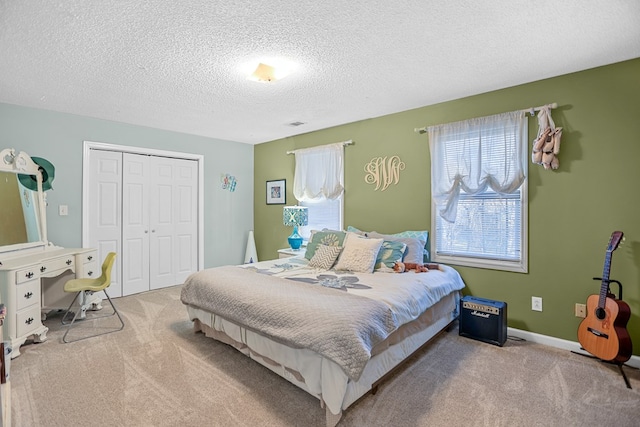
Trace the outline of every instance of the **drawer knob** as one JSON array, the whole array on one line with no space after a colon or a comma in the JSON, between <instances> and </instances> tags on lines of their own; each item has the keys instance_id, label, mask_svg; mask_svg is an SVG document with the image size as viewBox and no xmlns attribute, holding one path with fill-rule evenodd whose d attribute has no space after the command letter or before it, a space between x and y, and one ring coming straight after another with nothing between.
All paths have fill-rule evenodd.
<instances>
[{"instance_id":1,"label":"drawer knob","mask_svg":"<svg viewBox=\"0 0 640 427\"><path fill-rule=\"evenodd\" d=\"M34 318L31 317L29 318L24 322L29 325L32 323L33 323L34 319Z\"/></svg>"},{"instance_id":2,"label":"drawer knob","mask_svg":"<svg viewBox=\"0 0 640 427\"><path fill-rule=\"evenodd\" d=\"M73 262L71 260L67 260L66 263L68 265L69 265Z\"/></svg>"},{"instance_id":3,"label":"drawer knob","mask_svg":"<svg viewBox=\"0 0 640 427\"><path fill-rule=\"evenodd\" d=\"M27 292L24 296L25 299L30 299L33 295L33 293L31 292Z\"/></svg>"},{"instance_id":4,"label":"drawer knob","mask_svg":"<svg viewBox=\"0 0 640 427\"><path fill-rule=\"evenodd\" d=\"M91 261L93 258L94 257L90 255L87 257L88 261Z\"/></svg>"},{"instance_id":5,"label":"drawer knob","mask_svg":"<svg viewBox=\"0 0 640 427\"><path fill-rule=\"evenodd\" d=\"M90 276L94 275L93 274L93 271L88 271L87 275Z\"/></svg>"},{"instance_id":6,"label":"drawer knob","mask_svg":"<svg viewBox=\"0 0 640 427\"><path fill-rule=\"evenodd\" d=\"M30 279L31 278L35 275L34 274L33 272L27 272L25 276Z\"/></svg>"},{"instance_id":7,"label":"drawer knob","mask_svg":"<svg viewBox=\"0 0 640 427\"><path fill-rule=\"evenodd\" d=\"M47 268L46 266L42 266L40 269L40 270L43 274L47 269Z\"/></svg>"}]
</instances>

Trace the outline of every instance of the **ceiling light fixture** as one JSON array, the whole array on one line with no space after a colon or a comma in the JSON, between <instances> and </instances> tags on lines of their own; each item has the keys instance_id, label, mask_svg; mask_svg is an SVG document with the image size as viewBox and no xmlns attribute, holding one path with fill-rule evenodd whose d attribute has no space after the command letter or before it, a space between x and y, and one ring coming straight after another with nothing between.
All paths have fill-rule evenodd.
<instances>
[{"instance_id":1,"label":"ceiling light fixture","mask_svg":"<svg viewBox=\"0 0 640 427\"><path fill-rule=\"evenodd\" d=\"M277 80L276 76L276 72L275 68L267 64L259 63L255 71L248 77L252 80L264 82L269 82Z\"/></svg>"},{"instance_id":2,"label":"ceiling light fixture","mask_svg":"<svg viewBox=\"0 0 640 427\"><path fill-rule=\"evenodd\" d=\"M274 82L282 79L293 72L293 65L287 61L279 60L274 60L272 61L259 62L256 68L251 67L251 73L246 77L250 80L261 82ZM269 62L269 64L265 63Z\"/></svg>"}]
</instances>

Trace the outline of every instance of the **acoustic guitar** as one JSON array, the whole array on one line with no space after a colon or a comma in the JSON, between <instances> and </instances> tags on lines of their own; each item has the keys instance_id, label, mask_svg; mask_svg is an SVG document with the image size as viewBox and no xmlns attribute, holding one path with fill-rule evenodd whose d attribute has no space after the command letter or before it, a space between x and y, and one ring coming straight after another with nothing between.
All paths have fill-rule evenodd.
<instances>
[{"instance_id":1,"label":"acoustic guitar","mask_svg":"<svg viewBox=\"0 0 640 427\"><path fill-rule=\"evenodd\" d=\"M600 291L599 295L589 295L586 305L587 315L578 327L578 340L584 349L601 360L613 362L621 364L630 359L632 352L632 346L630 336L626 328L631 313L628 304L614 296L610 291L609 286L611 282L609 278L612 254L617 248L623 236L622 231L613 231L607 248Z\"/></svg>"}]
</instances>

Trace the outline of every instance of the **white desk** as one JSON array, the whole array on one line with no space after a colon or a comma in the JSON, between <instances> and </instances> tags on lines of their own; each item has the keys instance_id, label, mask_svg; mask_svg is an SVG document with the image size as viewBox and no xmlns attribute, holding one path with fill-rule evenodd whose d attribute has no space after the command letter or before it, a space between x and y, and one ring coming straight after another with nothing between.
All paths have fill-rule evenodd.
<instances>
[{"instance_id":1,"label":"white desk","mask_svg":"<svg viewBox=\"0 0 640 427\"><path fill-rule=\"evenodd\" d=\"M12 349L11 359L20 355L20 346L32 336L36 343L45 341L48 329L42 322L48 311L67 309L75 295L64 292L63 287L65 280L76 277L97 277L101 274L96 250L91 248L74 249L54 247L48 247L44 250L13 256L6 254L0 255L0 288L1 300L7 308L7 314L3 327L4 341L10 341Z\"/></svg>"}]
</instances>

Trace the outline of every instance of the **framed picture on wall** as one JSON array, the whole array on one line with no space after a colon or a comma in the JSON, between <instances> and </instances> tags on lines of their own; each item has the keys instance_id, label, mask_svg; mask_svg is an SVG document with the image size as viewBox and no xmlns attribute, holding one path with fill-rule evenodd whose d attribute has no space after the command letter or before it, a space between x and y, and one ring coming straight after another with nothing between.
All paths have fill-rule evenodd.
<instances>
[{"instance_id":1,"label":"framed picture on wall","mask_svg":"<svg viewBox=\"0 0 640 427\"><path fill-rule=\"evenodd\" d=\"M281 179L277 180L266 181L266 205L275 204L286 204L286 179Z\"/></svg>"}]
</instances>

